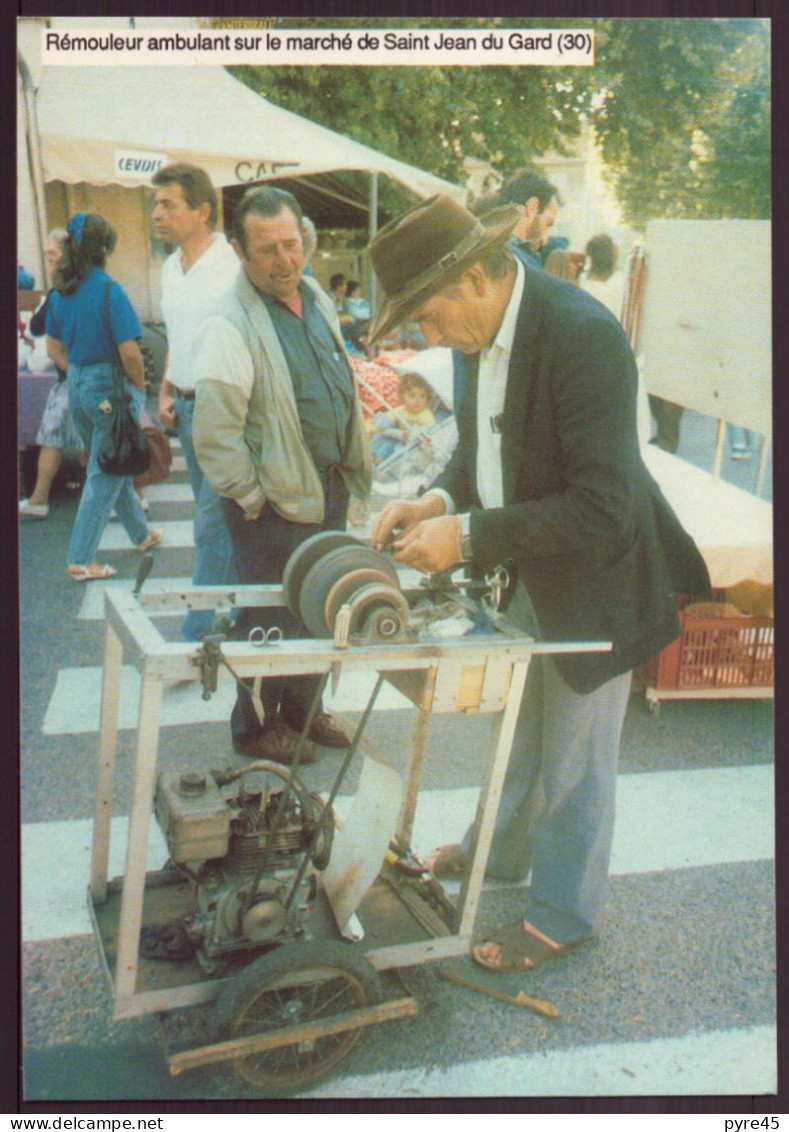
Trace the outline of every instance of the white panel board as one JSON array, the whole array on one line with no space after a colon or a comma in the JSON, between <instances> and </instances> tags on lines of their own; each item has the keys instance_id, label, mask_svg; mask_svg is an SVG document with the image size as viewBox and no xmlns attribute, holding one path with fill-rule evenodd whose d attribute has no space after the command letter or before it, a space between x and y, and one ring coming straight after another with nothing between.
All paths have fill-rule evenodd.
<instances>
[{"instance_id":1,"label":"white panel board","mask_svg":"<svg viewBox=\"0 0 789 1132\"><path fill-rule=\"evenodd\" d=\"M769 435L771 424L772 345L771 336L771 223L765 220L679 221L657 220L646 227L647 274L642 313L640 347L643 354L643 373L647 391L705 414Z\"/></svg>"}]
</instances>

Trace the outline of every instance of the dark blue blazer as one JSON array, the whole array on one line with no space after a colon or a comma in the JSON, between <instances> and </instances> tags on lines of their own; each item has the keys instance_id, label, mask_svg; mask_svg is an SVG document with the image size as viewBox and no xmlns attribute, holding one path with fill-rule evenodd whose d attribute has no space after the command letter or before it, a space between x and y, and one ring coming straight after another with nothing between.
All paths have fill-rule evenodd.
<instances>
[{"instance_id":1,"label":"dark blue blazer","mask_svg":"<svg viewBox=\"0 0 789 1132\"><path fill-rule=\"evenodd\" d=\"M459 424L459 443L452 459L435 485L449 492L459 511L471 511L470 529L475 562L486 569L508 561L515 564L533 603L543 640L612 640L613 652L559 657L555 660L571 688L585 694L651 656L679 634L675 592L709 595L709 576L702 558L641 459L636 426L637 373L634 357L619 322L602 305L580 288L524 263L525 281L508 377L502 426L503 507L483 511L476 490L477 431L476 358L471 358Z\"/></svg>"}]
</instances>

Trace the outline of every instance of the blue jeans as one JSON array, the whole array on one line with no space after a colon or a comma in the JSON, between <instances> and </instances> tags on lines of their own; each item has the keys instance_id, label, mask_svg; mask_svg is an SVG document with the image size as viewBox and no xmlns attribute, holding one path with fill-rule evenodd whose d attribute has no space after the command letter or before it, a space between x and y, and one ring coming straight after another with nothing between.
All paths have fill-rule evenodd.
<instances>
[{"instance_id":1,"label":"blue jeans","mask_svg":"<svg viewBox=\"0 0 789 1132\"><path fill-rule=\"evenodd\" d=\"M751 452L753 445L753 436L752 431L741 426L727 424L727 432L729 444L732 451L745 452Z\"/></svg>"},{"instance_id":2,"label":"blue jeans","mask_svg":"<svg viewBox=\"0 0 789 1132\"><path fill-rule=\"evenodd\" d=\"M132 477L110 476L100 470L97 458L101 441L109 429L116 400L116 379L112 363L96 363L86 366L68 365L69 406L75 428L88 454L86 478L68 548L67 559L69 565L88 565L95 562L100 540L111 514L115 510L132 543L137 546L148 536L147 519L134 490ZM126 383L132 395L132 410L138 416L144 397L143 392Z\"/></svg>"},{"instance_id":3,"label":"blue jeans","mask_svg":"<svg viewBox=\"0 0 789 1132\"><path fill-rule=\"evenodd\" d=\"M195 402L176 396L174 400L177 414L177 432L186 459L189 481L195 498L194 531L195 554L192 580L195 585L234 584L238 580L233 561L232 544L225 520L221 499L208 483L197 461L192 434L192 424ZM182 625L182 636L188 640L199 640L214 627L215 616L213 610L193 610L188 613Z\"/></svg>"}]
</instances>

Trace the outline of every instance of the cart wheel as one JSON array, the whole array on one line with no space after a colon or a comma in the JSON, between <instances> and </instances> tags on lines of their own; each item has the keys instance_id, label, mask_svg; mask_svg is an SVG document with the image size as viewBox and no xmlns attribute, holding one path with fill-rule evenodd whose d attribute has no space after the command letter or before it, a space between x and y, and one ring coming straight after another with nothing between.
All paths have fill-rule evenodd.
<instances>
[{"instance_id":1,"label":"cart wheel","mask_svg":"<svg viewBox=\"0 0 789 1132\"><path fill-rule=\"evenodd\" d=\"M334 941L315 940L308 942L283 945L252 962L221 992L216 1005L216 1017L222 1038L274 1032L290 1025L325 1021L338 1014L381 1001L383 991L379 976L367 959L350 945ZM328 1072L348 1055L363 1033L363 1027L323 1036L251 1055L233 1062L234 1070L245 1082L269 1093L283 1093L310 1084Z\"/></svg>"}]
</instances>

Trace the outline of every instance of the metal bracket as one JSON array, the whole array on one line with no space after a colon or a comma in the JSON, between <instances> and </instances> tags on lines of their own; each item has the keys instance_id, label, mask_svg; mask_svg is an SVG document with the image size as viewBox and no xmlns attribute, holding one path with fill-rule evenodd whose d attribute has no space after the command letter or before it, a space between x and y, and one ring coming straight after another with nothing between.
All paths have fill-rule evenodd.
<instances>
[{"instance_id":1,"label":"metal bracket","mask_svg":"<svg viewBox=\"0 0 789 1132\"><path fill-rule=\"evenodd\" d=\"M202 649L198 650L197 663L201 672L201 681L203 686L202 699L209 700L212 694L217 691L219 665L225 661L221 650L221 643L226 639L222 633L213 635L206 635L203 639Z\"/></svg>"}]
</instances>

